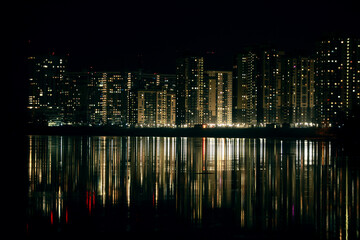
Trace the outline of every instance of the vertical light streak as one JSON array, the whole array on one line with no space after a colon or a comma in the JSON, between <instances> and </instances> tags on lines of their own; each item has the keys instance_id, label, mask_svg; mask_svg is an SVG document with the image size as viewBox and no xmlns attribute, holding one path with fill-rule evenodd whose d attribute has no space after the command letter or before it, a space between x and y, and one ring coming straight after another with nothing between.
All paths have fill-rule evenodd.
<instances>
[{"instance_id":1,"label":"vertical light streak","mask_svg":"<svg viewBox=\"0 0 360 240\"><path fill-rule=\"evenodd\" d=\"M345 213L345 239L348 240L349 221L349 204L348 181L348 158L346 157L345 161L346 161L345 180L345 208L346 206Z\"/></svg>"},{"instance_id":2,"label":"vertical light streak","mask_svg":"<svg viewBox=\"0 0 360 240\"><path fill-rule=\"evenodd\" d=\"M206 139L204 136L202 139L202 171L205 172L206 170L206 166L205 168L206 164L205 162L206 148Z\"/></svg>"}]
</instances>

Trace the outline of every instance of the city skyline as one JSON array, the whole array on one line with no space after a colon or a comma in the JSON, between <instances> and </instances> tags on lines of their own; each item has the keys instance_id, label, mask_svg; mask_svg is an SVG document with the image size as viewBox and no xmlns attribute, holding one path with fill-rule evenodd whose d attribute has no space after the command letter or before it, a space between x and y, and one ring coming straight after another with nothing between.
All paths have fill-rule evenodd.
<instances>
[{"instance_id":1,"label":"city skyline","mask_svg":"<svg viewBox=\"0 0 360 240\"><path fill-rule=\"evenodd\" d=\"M119 3L110 1L99 2L36 1L9 5L14 21L7 27L11 54L9 84L13 92L10 97L11 105L7 110L15 126L23 125L28 98L26 67L27 57L37 53L43 54L51 52L69 54L71 59L71 72L80 72L91 67L97 72L114 72L121 68L132 71L141 65L147 73L166 73L175 74L176 55L184 51L193 51L207 54L207 66L212 66L207 70L225 70L232 71L233 55L250 45L268 44L293 56L300 55L309 56L316 43L328 35L348 33L352 36L359 36L359 29L357 25L357 13L354 1L343 1L339 3L335 1L303 1L300 5L282 1L270 2L262 1L256 2L229 3L225 2L213 3L178 1L167 4L160 2Z\"/></svg>"},{"instance_id":2,"label":"city skyline","mask_svg":"<svg viewBox=\"0 0 360 240\"><path fill-rule=\"evenodd\" d=\"M312 56L300 56L294 57L276 49L262 46L243 49L241 53L234 54L233 70L227 71L207 67L208 56L185 53L176 59L176 74L147 73L140 67L133 71L96 71L91 67L88 71L76 72L67 71L71 57L67 55L57 55L54 51L47 56L28 56L29 70L29 96L28 103L29 117L30 123L51 126L73 125L86 126L104 126L109 125L121 127L188 127L205 126L260 127L272 126L307 127L342 127L345 121L353 115L353 109L360 103L360 39L344 37L331 37L321 41Z\"/></svg>"}]
</instances>

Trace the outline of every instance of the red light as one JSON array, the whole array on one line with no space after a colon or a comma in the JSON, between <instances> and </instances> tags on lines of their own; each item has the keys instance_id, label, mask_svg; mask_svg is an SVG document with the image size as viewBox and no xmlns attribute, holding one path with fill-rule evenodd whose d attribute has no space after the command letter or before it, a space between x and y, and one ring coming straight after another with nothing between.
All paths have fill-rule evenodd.
<instances>
[{"instance_id":1,"label":"red light","mask_svg":"<svg viewBox=\"0 0 360 240\"><path fill-rule=\"evenodd\" d=\"M89 197L89 207L88 205L89 209L89 213L91 216L91 206L92 208L91 199L91 194Z\"/></svg>"},{"instance_id":2,"label":"red light","mask_svg":"<svg viewBox=\"0 0 360 240\"><path fill-rule=\"evenodd\" d=\"M53 223L53 219L54 221L53 216L53 212L51 210L50 219L52 225Z\"/></svg>"},{"instance_id":3,"label":"red light","mask_svg":"<svg viewBox=\"0 0 360 240\"><path fill-rule=\"evenodd\" d=\"M55 52L52 52L52 56L56 55L55 54Z\"/></svg>"}]
</instances>

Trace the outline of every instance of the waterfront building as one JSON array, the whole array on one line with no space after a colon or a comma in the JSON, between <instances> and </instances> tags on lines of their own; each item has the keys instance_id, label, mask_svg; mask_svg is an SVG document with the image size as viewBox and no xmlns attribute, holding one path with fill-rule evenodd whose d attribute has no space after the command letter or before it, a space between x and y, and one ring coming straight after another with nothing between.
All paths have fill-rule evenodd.
<instances>
[{"instance_id":1,"label":"waterfront building","mask_svg":"<svg viewBox=\"0 0 360 240\"><path fill-rule=\"evenodd\" d=\"M175 94L168 93L165 89L159 90L138 90L138 116L137 127L175 127L176 111L176 101Z\"/></svg>"},{"instance_id":2,"label":"waterfront building","mask_svg":"<svg viewBox=\"0 0 360 240\"><path fill-rule=\"evenodd\" d=\"M29 92L27 109L28 107L30 118L30 122L34 124L53 126L58 126L62 124L64 115L63 114L63 106L61 100L60 102L62 92L60 91L64 82L64 75L66 71L67 63L67 57L56 55L53 53L45 56L31 56L27 58L28 68Z\"/></svg>"},{"instance_id":3,"label":"waterfront building","mask_svg":"<svg viewBox=\"0 0 360 240\"><path fill-rule=\"evenodd\" d=\"M274 49L262 51L261 60L261 105L260 124L264 126L271 125L282 125L281 113L282 81L282 57L284 56L284 52L278 51Z\"/></svg>"},{"instance_id":4,"label":"waterfront building","mask_svg":"<svg viewBox=\"0 0 360 240\"><path fill-rule=\"evenodd\" d=\"M112 125L124 127L126 125L127 107L128 90L127 87L127 73L121 72L104 72L100 79L101 97L100 97L102 112L102 120L103 124L108 125Z\"/></svg>"},{"instance_id":5,"label":"waterfront building","mask_svg":"<svg viewBox=\"0 0 360 240\"><path fill-rule=\"evenodd\" d=\"M291 96L290 105L291 109L289 113L289 124L292 124L296 127L300 127L315 126L316 121L315 120L315 76L314 59L303 57L298 57L300 58L295 58L289 61L288 69L292 69L292 76L290 80L291 87L288 87L291 91L289 95ZM283 107L285 104L283 102Z\"/></svg>"},{"instance_id":6,"label":"waterfront building","mask_svg":"<svg viewBox=\"0 0 360 240\"><path fill-rule=\"evenodd\" d=\"M228 126L232 125L232 86L232 71L216 71L210 70L205 72L204 77L205 79L204 86L208 86L204 90L205 99L204 104L204 110L205 118L204 123L210 124L214 124L220 126Z\"/></svg>"},{"instance_id":7,"label":"waterfront building","mask_svg":"<svg viewBox=\"0 0 360 240\"><path fill-rule=\"evenodd\" d=\"M87 125L88 121L89 105L90 99L89 97L90 93L88 83L89 85L90 74L87 72L67 72L64 76L64 82L63 86L61 90L62 94L62 99L61 99L63 107L63 125Z\"/></svg>"},{"instance_id":8,"label":"waterfront building","mask_svg":"<svg viewBox=\"0 0 360 240\"><path fill-rule=\"evenodd\" d=\"M177 127L192 127L199 124L203 124L205 116L204 101L204 58L197 56L188 56L186 57L182 57L177 59L176 70L176 86L177 120Z\"/></svg>"},{"instance_id":9,"label":"waterfront building","mask_svg":"<svg viewBox=\"0 0 360 240\"><path fill-rule=\"evenodd\" d=\"M239 126L258 126L259 96L259 86L261 73L259 67L259 58L257 54L253 51L248 51L243 53L236 55L234 64L233 69L233 85L232 89L233 95L233 124Z\"/></svg>"},{"instance_id":10,"label":"waterfront building","mask_svg":"<svg viewBox=\"0 0 360 240\"><path fill-rule=\"evenodd\" d=\"M359 70L360 60L359 54L360 50L360 40L358 39L347 37L331 37L320 42L316 52L316 90L318 90L316 95L317 115L317 120L320 125L325 127L334 126L341 126L346 118L350 116L354 104L359 104L360 94L359 96L360 72Z\"/></svg>"}]
</instances>

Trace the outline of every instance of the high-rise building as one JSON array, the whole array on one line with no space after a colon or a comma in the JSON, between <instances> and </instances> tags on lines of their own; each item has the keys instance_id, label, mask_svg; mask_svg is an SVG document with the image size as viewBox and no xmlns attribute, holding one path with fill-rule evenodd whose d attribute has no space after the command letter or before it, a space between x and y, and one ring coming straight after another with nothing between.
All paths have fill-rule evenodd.
<instances>
[{"instance_id":1,"label":"high-rise building","mask_svg":"<svg viewBox=\"0 0 360 240\"><path fill-rule=\"evenodd\" d=\"M215 124L220 126L225 125L232 125L232 71L212 71L208 70L210 71L205 71L205 80L204 85L207 86L204 90L206 102L205 100L204 105L204 112L206 116L204 122L208 124Z\"/></svg>"},{"instance_id":2,"label":"high-rise building","mask_svg":"<svg viewBox=\"0 0 360 240\"><path fill-rule=\"evenodd\" d=\"M233 69L234 76L233 85L234 98L233 99L233 123L238 126L248 127L254 126L280 125L283 123L282 114L282 97L285 77L282 73L283 60L284 53L274 49L264 50L261 48L249 50L237 55L235 59L235 63Z\"/></svg>"},{"instance_id":3,"label":"high-rise building","mask_svg":"<svg viewBox=\"0 0 360 240\"><path fill-rule=\"evenodd\" d=\"M259 58L254 51L249 51L244 53L236 55L235 62L233 68L233 124L240 126L257 126L258 122L259 101L259 89L260 79L261 73L259 67Z\"/></svg>"},{"instance_id":4,"label":"high-rise building","mask_svg":"<svg viewBox=\"0 0 360 240\"><path fill-rule=\"evenodd\" d=\"M204 109L204 61L203 57L193 56L188 57L177 58L176 78L176 86L177 120L177 126L183 126L192 127L198 124L204 123L205 112Z\"/></svg>"},{"instance_id":5,"label":"high-rise building","mask_svg":"<svg viewBox=\"0 0 360 240\"><path fill-rule=\"evenodd\" d=\"M247 51L236 56L233 71L234 75L233 90L234 94L233 103L233 111L234 124L247 127L252 126L265 126L269 125L288 126L314 126L315 101L314 60L303 57L294 58L286 57L284 53L273 49L265 50L260 48Z\"/></svg>"},{"instance_id":6,"label":"high-rise building","mask_svg":"<svg viewBox=\"0 0 360 240\"><path fill-rule=\"evenodd\" d=\"M53 53L46 56L34 56L28 57L28 65L29 69L28 73L29 85L28 109L30 114L30 121L35 124L48 125L50 126L61 125L63 121L63 105L61 101L61 91L58 91L63 88L64 79L64 75L66 71L67 61L66 57L56 55Z\"/></svg>"},{"instance_id":7,"label":"high-rise building","mask_svg":"<svg viewBox=\"0 0 360 240\"><path fill-rule=\"evenodd\" d=\"M68 125L89 125L93 126L104 125L114 125L122 127L126 126L128 93L127 86L127 73L121 72L67 72L64 78L64 83L59 90L62 96L61 100L64 111L63 124Z\"/></svg>"},{"instance_id":8,"label":"high-rise building","mask_svg":"<svg viewBox=\"0 0 360 240\"><path fill-rule=\"evenodd\" d=\"M331 37L320 42L316 54L316 68L317 112L317 117L318 123L322 126L341 126L352 110L354 104L359 103L359 80L360 82L359 63L360 59L359 55L360 43L359 39L344 37Z\"/></svg>"},{"instance_id":9,"label":"high-rise building","mask_svg":"<svg viewBox=\"0 0 360 240\"><path fill-rule=\"evenodd\" d=\"M147 93L143 96L147 98L147 102L152 103L151 99L156 95L155 93L162 89L161 91L166 91L166 94L173 94L175 97L175 74L149 73L144 73L140 70L136 72L127 73L128 83L127 90L128 88L128 126L156 126L165 126L164 119L161 123L155 119L153 123L146 123L145 125L143 121L152 122L151 117L151 106L143 106L143 109L139 109L137 108L143 105L139 101L139 93L142 92ZM146 114L141 116L137 114L142 114L146 107ZM163 107L157 110L162 111ZM143 119L145 115L146 115L146 119ZM157 109L155 106L154 111ZM144 90L149 90L147 92Z\"/></svg>"},{"instance_id":10,"label":"high-rise building","mask_svg":"<svg viewBox=\"0 0 360 240\"><path fill-rule=\"evenodd\" d=\"M89 80L87 86L87 95L88 99L87 112L87 124L91 126L97 126L102 124L101 105L101 93L100 80L102 77L102 73L95 72L90 70L89 75Z\"/></svg>"},{"instance_id":11,"label":"high-rise building","mask_svg":"<svg viewBox=\"0 0 360 240\"><path fill-rule=\"evenodd\" d=\"M89 90L88 85L90 76L88 72L67 72L64 76L64 83L62 89L60 90L62 93L62 100L64 115L63 120L63 124L68 125L88 125L88 120Z\"/></svg>"},{"instance_id":12,"label":"high-rise building","mask_svg":"<svg viewBox=\"0 0 360 240\"><path fill-rule=\"evenodd\" d=\"M175 94L168 93L165 89L160 90L138 90L138 117L137 126L144 127L175 127L176 107L176 101Z\"/></svg>"},{"instance_id":13,"label":"high-rise building","mask_svg":"<svg viewBox=\"0 0 360 240\"><path fill-rule=\"evenodd\" d=\"M141 82L139 76L139 74L134 72L128 72L127 74L126 72L127 92L127 126L134 126L137 124L138 118L138 90L139 90L141 86Z\"/></svg>"},{"instance_id":14,"label":"high-rise building","mask_svg":"<svg viewBox=\"0 0 360 240\"><path fill-rule=\"evenodd\" d=\"M147 89L162 88L164 87L167 91L174 92L176 91L175 86L176 88L176 75L174 74L151 73L145 73L139 72L138 76L140 80L141 78L139 89Z\"/></svg>"},{"instance_id":15,"label":"high-rise building","mask_svg":"<svg viewBox=\"0 0 360 240\"><path fill-rule=\"evenodd\" d=\"M282 81L282 58L285 54L283 52L272 49L268 50L262 51L261 62L261 94L262 108L260 118L260 124L264 125L273 124L278 125L282 124L281 113Z\"/></svg>"},{"instance_id":16,"label":"high-rise building","mask_svg":"<svg viewBox=\"0 0 360 240\"><path fill-rule=\"evenodd\" d=\"M283 101L283 106L290 106L290 111L285 113L289 115L289 121L288 123L292 124L296 127L307 126L314 126L316 121L315 120L315 76L314 59L302 57L289 60L288 64L288 68L292 73L290 79L291 87L287 88L290 90L290 105L289 105Z\"/></svg>"},{"instance_id":17,"label":"high-rise building","mask_svg":"<svg viewBox=\"0 0 360 240\"><path fill-rule=\"evenodd\" d=\"M169 127L176 127L176 94L171 91L170 91L166 93L165 97L165 101L166 107L165 105L165 110L166 126Z\"/></svg>"},{"instance_id":18,"label":"high-rise building","mask_svg":"<svg viewBox=\"0 0 360 240\"><path fill-rule=\"evenodd\" d=\"M137 122L138 126L143 127L143 126L150 127L156 127L157 125L157 98L158 96L157 91L151 90L142 90L138 91L138 120Z\"/></svg>"},{"instance_id":19,"label":"high-rise building","mask_svg":"<svg viewBox=\"0 0 360 240\"><path fill-rule=\"evenodd\" d=\"M128 95L127 82L127 73L121 72L107 72L102 74L102 78L100 78L100 84L102 94L100 99L103 113L102 120L103 118L103 123L109 125L124 126L126 125L127 107L127 99Z\"/></svg>"}]
</instances>

